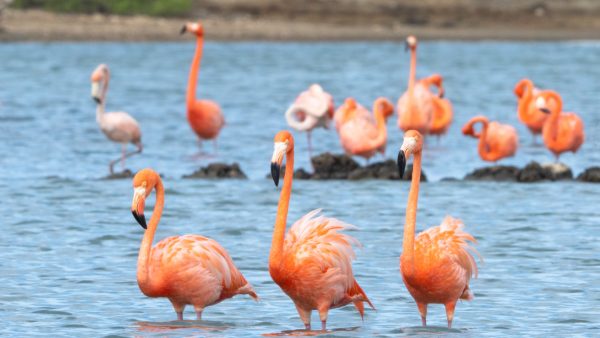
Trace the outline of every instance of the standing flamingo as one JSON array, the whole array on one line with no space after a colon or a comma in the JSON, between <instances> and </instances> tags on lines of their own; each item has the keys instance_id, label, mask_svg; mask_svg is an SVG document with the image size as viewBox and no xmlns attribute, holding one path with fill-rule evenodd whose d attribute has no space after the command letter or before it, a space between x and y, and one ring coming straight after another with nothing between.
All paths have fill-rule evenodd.
<instances>
[{"instance_id":1,"label":"standing flamingo","mask_svg":"<svg viewBox=\"0 0 600 338\"><path fill-rule=\"evenodd\" d=\"M302 92L288 109L285 113L286 120L289 126L299 131L303 131L307 132L307 136L309 161L312 157L311 133L314 128L319 127L328 128L329 122L333 117L334 109L334 104L332 96L328 93L324 91L322 87L318 84L312 84L307 90Z\"/></svg>"},{"instance_id":2,"label":"standing flamingo","mask_svg":"<svg viewBox=\"0 0 600 338\"><path fill-rule=\"evenodd\" d=\"M352 261L355 256L352 246L360 244L354 237L338 232L353 227L338 220L319 215L320 209L311 211L294 223L288 233L284 237L292 185L294 157L294 141L290 132L280 131L274 138L274 150L271 162L271 174L276 186L278 185L281 166L285 155L287 159L283 186L280 196L269 258L269 271L272 278L293 301L306 329L310 331L310 319L312 310L318 310L322 326L322 331L326 329L328 310L346 305L352 302L363 317L365 301L373 308L372 304L353 276Z\"/></svg>"},{"instance_id":3,"label":"standing flamingo","mask_svg":"<svg viewBox=\"0 0 600 338\"><path fill-rule=\"evenodd\" d=\"M201 146L202 140L213 140L215 151L217 150L217 137L225 122L220 106L215 102L211 100L196 100L196 89L203 47L204 35L203 25L199 23L186 23L181 30L181 34L188 32L192 33L196 35L197 44L191 67L186 95L187 117L189 124L198 137Z\"/></svg>"},{"instance_id":4,"label":"standing flamingo","mask_svg":"<svg viewBox=\"0 0 600 338\"><path fill-rule=\"evenodd\" d=\"M122 145L122 153L121 157L109 162L109 171L111 175L114 174L114 166L116 162L121 161L122 167L125 165L125 158L142 152L141 133L138 122L128 114L124 112L105 112L106 97L110 78L110 74L108 66L104 64L100 64L93 72L91 76L92 87L91 94L97 105L96 112L96 120L101 130L111 141L121 143ZM127 143L135 144L138 150L126 154Z\"/></svg>"},{"instance_id":5,"label":"standing flamingo","mask_svg":"<svg viewBox=\"0 0 600 338\"><path fill-rule=\"evenodd\" d=\"M172 236L162 240L152 247L152 243L162 214L164 203L164 188L160 176L154 171L150 169L143 169L135 175L133 182L134 194L131 209L133 215L136 220L145 230L138 257L137 279L140 290L148 297L167 297L171 302L179 320L183 320L183 312L186 305L193 305L198 319L201 319L202 311L208 306L213 305L239 294L247 294L256 300L259 300L252 287L236 267L226 250L215 241L206 237L195 235ZM144 213L145 200L155 188L156 192L156 203L149 223L147 225Z\"/></svg>"},{"instance_id":6,"label":"standing flamingo","mask_svg":"<svg viewBox=\"0 0 600 338\"><path fill-rule=\"evenodd\" d=\"M417 39L413 36L409 36L406 41L406 48L410 50L411 55L410 60L410 68L408 85L408 89L399 99L397 104L398 116L398 127L405 131L412 129L417 130L424 134L428 133L431 125L432 117L432 95L428 88L421 82L416 80L416 57Z\"/></svg>"},{"instance_id":7,"label":"standing flamingo","mask_svg":"<svg viewBox=\"0 0 600 338\"><path fill-rule=\"evenodd\" d=\"M388 117L392 115L394 110L393 104L387 98L379 97L373 104L373 115L368 113L364 114L352 114L352 112L345 112L345 115L352 115L344 117L346 121L340 125L338 132L342 146L348 154L361 156L367 159L367 160L378 152L385 153L387 138L386 124ZM352 98L348 98L345 105L352 105L356 108L356 101Z\"/></svg>"},{"instance_id":8,"label":"standing flamingo","mask_svg":"<svg viewBox=\"0 0 600 338\"><path fill-rule=\"evenodd\" d=\"M429 134L440 136L445 134L449 128L453 118L452 104L448 99L444 98L444 94L443 79L441 75L437 74L434 74L419 81L422 83L428 88L434 84L438 89L438 94L431 97L432 101L432 121L429 130Z\"/></svg>"},{"instance_id":9,"label":"standing flamingo","mask_svg":"<svg viewBox=\"0 0 600 338\"><path fill-rule=\"evenodd\" d=\"M413 172L406 211L402 252L400 259L400 269L404 283L417 304L422 321L422 325L426 327L427 304L445 304L448 328L451 328L457 299L472 300L474 295L469 288L470 277L478 275L476 263L469 250L476 251L468 242L475 242L475 238L463 230L464 224L459 220L448 216L443 220L441 225L430 228L422 232L415 238L416 216L420 181L423 138L419 131L411 130L405 133L404 140L398 156L398 167L401 178L404 173L407 160L412 153L414 157Z\"/></svg>"},{"instance_id":10,"label":"standing flamingo","mask_svg":"<svg viewBox=\"0 0 600 338\"><path fill-rule=\"evenodd\" d=\"M479 139L478 151L482 160L491 162L495 162L501 159L514 156L518 147L518 137L516 129L512 126L494 121L490 122L486 117L481 115L474 117L465 124L462 129L463 134ZM478 134L475 130L475 123L482 123L482 128Z\"/></svg>"},{"instance_id":11,"label":"standing flamingo","mask_svg":"<svg viewBox=\"0 0 600 338\"><path fill-rule=\"evenodd\" d=\"M530 79L524 78L515 85L514 92L518 99L518 116L520 121L527 126L535 140L535 136L542 133L543 126L548 116L539 111L539 110L536 106L536 100L540 95L544 91L534 86L533 82Z\"/></svg>"},{"instance_id":12,"label":"standing flamingo","mask_svg":"<svg viewBox=\"0 0 600 338\"><path fill-rule=\"evenodd\" d=\"M536 105L538 109L549 116L544 124L542 133L544 142L546 146L555 156L557 163L561 153L568 151L575 153L581 146L585 139L583 122L577 114L561 112L563 105L561 96L556 91L545 91L536 99Z\"/></svg>"}]
</instances>

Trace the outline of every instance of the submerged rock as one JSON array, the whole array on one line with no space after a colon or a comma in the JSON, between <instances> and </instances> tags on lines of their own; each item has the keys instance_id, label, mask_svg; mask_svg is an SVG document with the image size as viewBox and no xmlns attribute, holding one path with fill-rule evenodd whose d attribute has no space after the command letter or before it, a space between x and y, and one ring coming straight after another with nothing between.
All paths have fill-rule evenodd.
<instances>
[{"instance_id":1,"label":"submerged rock","mask_svg":"<svg viewBox=\"0 0 600 338\"><path fill-rule=\"evenodd\" d=\"M187 179L206 178L213 179L220 178L225 178L246 179L247 177L241 169L238 163L234 163L230 165L223 163L213 163L199 169L193 173L189 175L185 175L182 177Z\"/></svg>"},{"instance_id":2,"label":"submerged rock","mask_svg":"<svg viewBox=\"0 0 600 338\"><path fill-rule=\"evenodd\" d=\"M120 179L126 179L133 178L134 176L134 174L131 170L127 169L126 169L121 172L117 172L110 174L103 179L109 180Z\"/></svg>"},{"instance_id":3,"label":"submerged rock","mask_svg":"<svg viewBox=\"0 0 600 338\"><path fill-rule=\"evenodd\" d=\"M577 177L578 182L579 181L595 183L600 183L600 167L592 167L588 168Z\"/></svg>"},{"instance_id":4,"label":"submerged rock","mask_svg":"<svg viewBox=\"0 0 600 338\"><path fill-rule=\"evenodd\" d=\"M569 167L562 163L551 163L547 164L543 164L542 167L544 170L544 174L545 178L553 181L560 180L569 180L573 179L573 175L572 171Z\"/></svg>"},{"instance_id":5,"label":"submerged rock","mask_svg":"<svg viewBox=\"0 0 600 338\"><path fill-rule=\"evenodd\" d=\"M525 183L536 182L546 180L554 181L559 180L569 180L573 178L572 170L564 164L558 163L540 165L539 163L532 161L523 168L519 173L517 177L517 181Z\"/></svg>"},{"instance_id":6,"label":"submerged rock","mask_svg":"<svg viewBox=\"0 0 600 338\"><path fill-rule=\"evenodd\" d=\"M466 175L464 179L467 180L476 180L499 181L516 181L519 173L519 169L514 166L510 166L496 165L494 166L481 168L474 171Z\"/></svg>"}]
</instances>

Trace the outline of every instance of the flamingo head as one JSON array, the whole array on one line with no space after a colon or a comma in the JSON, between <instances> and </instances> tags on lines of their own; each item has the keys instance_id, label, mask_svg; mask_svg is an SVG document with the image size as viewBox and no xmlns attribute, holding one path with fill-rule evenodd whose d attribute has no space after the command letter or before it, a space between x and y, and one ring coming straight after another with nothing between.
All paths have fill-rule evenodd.
<instances>
[{"instance_id":1,"label":"flamingo head","mask_svg":"<svg viewBox=\"0 0 600 338\"><path fill-rule=\"evenodd\" d=\"M410 130L405 133L403 143L400 150L398 154L397 163L400 177L402 178L404 175L407 161L410 157L410 155L421 152L423 143L423 137L418 131L414 130Z\"/></svg>"},{"instance_id":2,"label":"flamingo head","mask_svg":"<svg viewBox=\"0 0 600 338\"><path fill-rule=\"evenodd\" d=\"M524 94L526 88L529 87L533 87L533 83L529 79L525 78L523 79L522 79L515 85L514 90L515 95L519 98L521 98Z\"/></svg>"},{"instance_id":3,"label":"flamingo head","mask_svg":"<svg viewBox=\"0 0 600 338\"><path fill-rule=\"evenodd\" d=\"M417 39L415 36L411 35L407 37L405 44L405 50L407 51L410 49L412 51L416 50L417 44Z\"/></svg>"},{"instance_id":4,"label":"flamingo head","mask_svg":"<svg viewBox=\"0 0 600 338\"><path fill-rule=\"evenodd\" d=\"M542 113L549 114L551 113L551 111L548 107L547 101L544 95L539 95L541 96L538 96L535 102L536 108L542 112Z\"/></svg>"},{"instance_id":5,"label":"flamingo head","mask_svg":"<svg viewBox=\"0 0 600 338\"><path fill-rule=\"evenodd\" d=\"M92 97L96 103L101 103L103 98L103 87L105 87L109 75L109 71L108 66L104 64L100 64L91 74L91 81L92 85L91 92Z\"/></svg>"},{"instance_id":6,"label":"flamingo head","mask_svg":"<svg viewBox=\"0 0 600 338\"><path fill-rule=\"evenodd\" d=\"M430 76L429 79L433 85L437 86L439 90L438 91L438 96L439 98L443 98L445 93L443 85L443 77L439 74L434 74Z\"/></svg>"},{"instance_id":7,"label":"flamingo head","mask_svg":"<svg viewBox=\"0 0 600 338\"><path fill-rule=\"evenodd\" d=\"M181 35L185 33L188 32L195 34L198 37L203 37L204 31L203 26L200 22L192 23L194 22L189 22L185 24L181 27L180 34Z\"/></svg>"},{"instance_id":8,"label":"flamingo head","mask_svg":"<svg viewBox=\"0 0 600 338\"><path fill-rule=\"evenodd\" d=\"M158 174L151 169L143 169L136 174L133 180L133 184L134 192L131 209L134 219L145 229L147 229L146 219L144 213L145 201L158 182Z\"/></svg>"},{"instance_id":9,"label":"flamingo head","mask_svg":"<svg viewBox=\"0 0 600 338\"><path fill-rule=\"evenodd\" d=\"M390 102L387 98L381 97L376 100L375 107L383 113L384 118L389 118L394 112L394 106L391 101Z\"/></svg>"},{"instance_id":10,"label":"flamingo head","mask_svg":"<svg viewBox=\"0 0 600 338\"><path fill-rule=\"evenodd\" d=\"M271 175L276 186L278 186L281 168L283 161L284 155L288 153L293 151L294 143L293 137L290 132L284 130L277 133L274 139L274 149L271 161Z\"/></svg>"}]
</instances>

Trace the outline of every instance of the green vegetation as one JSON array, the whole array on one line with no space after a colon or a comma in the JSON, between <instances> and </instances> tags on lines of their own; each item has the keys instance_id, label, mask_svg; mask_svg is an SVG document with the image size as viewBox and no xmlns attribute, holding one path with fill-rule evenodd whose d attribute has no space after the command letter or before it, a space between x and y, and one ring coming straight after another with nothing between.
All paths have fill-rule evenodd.
<instances>
[{"instance_id":1,"label":"green vegetation","mask_svg":"<svg viewBox=\"0 0 600 338\"><path fill-rule=\"evenodd\" d=\"M192 8L192 0L14 0L12 7L24 9L40 9L57 12L66 13L101 13L106 14L129 15L138 14L156 16L187 16Z\"/></svg>"}]
</instances>

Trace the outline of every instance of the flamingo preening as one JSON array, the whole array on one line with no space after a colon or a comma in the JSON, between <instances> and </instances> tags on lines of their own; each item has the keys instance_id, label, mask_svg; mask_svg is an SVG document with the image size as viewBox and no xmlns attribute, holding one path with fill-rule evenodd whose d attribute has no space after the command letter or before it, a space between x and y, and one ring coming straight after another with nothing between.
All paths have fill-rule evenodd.
<instances>
[{"instance_id":1,"label":"flamingo preening","mask_svg":"<svg viewBox=\"0 0 600 338\"><path fill-rule=\"evenodd\" d=\"M469 251L477 252L468 242L475 242L475 238L463 230L464 225L460 220L447 216L439 226L432 227L422 232L415 239L415 232L422 157L423 137L418 131L410 130L405 133L404 140L398 156L399 177L403 177L407 159L414 154L413 172L406 211L400 268L404 284L416 302L422 321L422 325L426 327L427 304L445 304L448 328L451 328L456 304L459 299L472 300L473 294L469 287L470 278L477 275L477 268L475 260Z\"/></svg>"},{"instance_id":2,"label":"flamingo preening","mask_svg":"<svg viewBox=\"0 0 600 338\"><path fill-rule=\"evenodd\" d=\"M441 136L445 134L450 127L453 117L453 111L451 102L448 99L444 98L445 91L443 85L443 79L441 75L437 74L434 74L419 81L428 88L429 88L433 85L438 88L438 95L431 95L432 105L432 119L430 128L428 133L432 135Z\"/></svg>"},{"instance_id":3,"label":"flamingo preening","mask_svg":"<svg viewBox=\"0 0 600 338\"><path fill-rule=\"evenodd\" d=\"M517 83L514 88L514 92L518 100L518 118L530 131L535 140L535 136L542 133L543 126L548 116L539 110L536 106L536 99L545 91L535 87L533 83L530 79L524 78ZM556 108L553 101L551 108Z\"/></svg>"},{"instance_id":4,"label":"flamingo preening","mask_svg":"<svg viewBox=\"0 0 600 338\"><path fill-rule=\"evenodd\" d=\"M182 28L180 33L189 32L196 35L197 44L190 71L186 96L187 118L192 129L198 137L201 145L202 140L213 140L215 151L217 150L217 136L225 124L225 120L220 107L217 103L211 100L196 100L196 89L203 50L204 36L204 30L202 24L198 23L186 23Z\"/></svg>"},{"instance_id":5,"label":"flamingo preening","mask_svg":"<svg viewBox=\"0 0 600 338\"><path fill-rule=\"evenodd\" d=\"M280 131L274 138L274 150L271 162L271 172L274 183L278 185L281 166L285 155L286 164L283 187L280 196L269 258L269 271L272 278L292 300L306 329L310 330L310 319L312 310L318 310L323 330L325 330L329 310L353 303L362 317L364 313L364 301L373 307L370 301L353 276L352 261L355 256L352 245L360 245L357 240L341 231L353 227L338 220L320 215L320 209L311 211L294 223L289 231L285 234L288 210L292 186L294 158L294 140L290 132Z\"/></svg>"},{"instance_id":6,"label":"flamingo preening","mask_svg":"<svg viewBox=\"0 0 600 338\"><path fill-rule=\"evenodd\" d=\"M557 92L548 90L540 94L536 101L537 108L542 112L549 115L548 119L544 123L542 133L544 142L547 148L555 155L556 161L558 161L560 154L564 152L570 151L574 153L578 151L585 139L583 122L577 114L573 113L567 113L562 111L563 104L561 96Z\"/></svg>"},{"instance_id":7,"label":"flamingo preening","mask_svg":"<svg viewBox=\"0 0 600 338\"><path fill-rule=\"evenodd\" d=\"M518 147L518 135L516 130L513 126L506 124L502 124L495 121L490 122L486 117L481 115L474 117L465 124L462 129L463 134L475 138L479 138L478 152L482 160L491 162L495 162L501 159L514 156ZM482 127L480 132L476 132L475 127L476 123L481 123Z\"/></svg>"},{"instance_id":8,"label":"flamingo preening","mask_svg":"<svg viewBox=\"0 0 600 338\"><path fill-rule=\"evenodd\" d=\"M193 305L199 321L203 310L208 306L213 305L239 294L248 294L257 301L258 298L252 287L236 267L226 250L214 240L198 235L171 236L162 240L152 247L154 236L163 211L164 201L164 188L160 176L154 171L150 169L143 169L135 175L133 182L134 194L131 209L134 218L145 230L138 257L137 279L140 290L148 297L165 297L170 300L179 320L183 320L183 312L186 305ZM145 200L156 189L156 203L150 220L147 225L144 214Z\"/></svg>"},{"instance_id":9,"label":"flamingo preening","mask_svg":"<svg viewBox=\"0 0 600 338\"><path fill-rule=\"evenodd\" d=\"M91 90L92 98L97 102L96 115L96 120L101 130L111 141L121 143L122 145L122 156L109 163L109 169L111 176L114 172L114 164L120 160L123 167L125 163L125 159L130 156L141 153L143 148L141 141L141 133L139 125L135 119L125 112L105 112L106 97L110 78L110 72L108 66L104 64L100 64L93 72L91 76L92 85ZM127 153L126 148L128 143L132 143L137 147L136 151Z\"/></svg>"}]
</instances>

